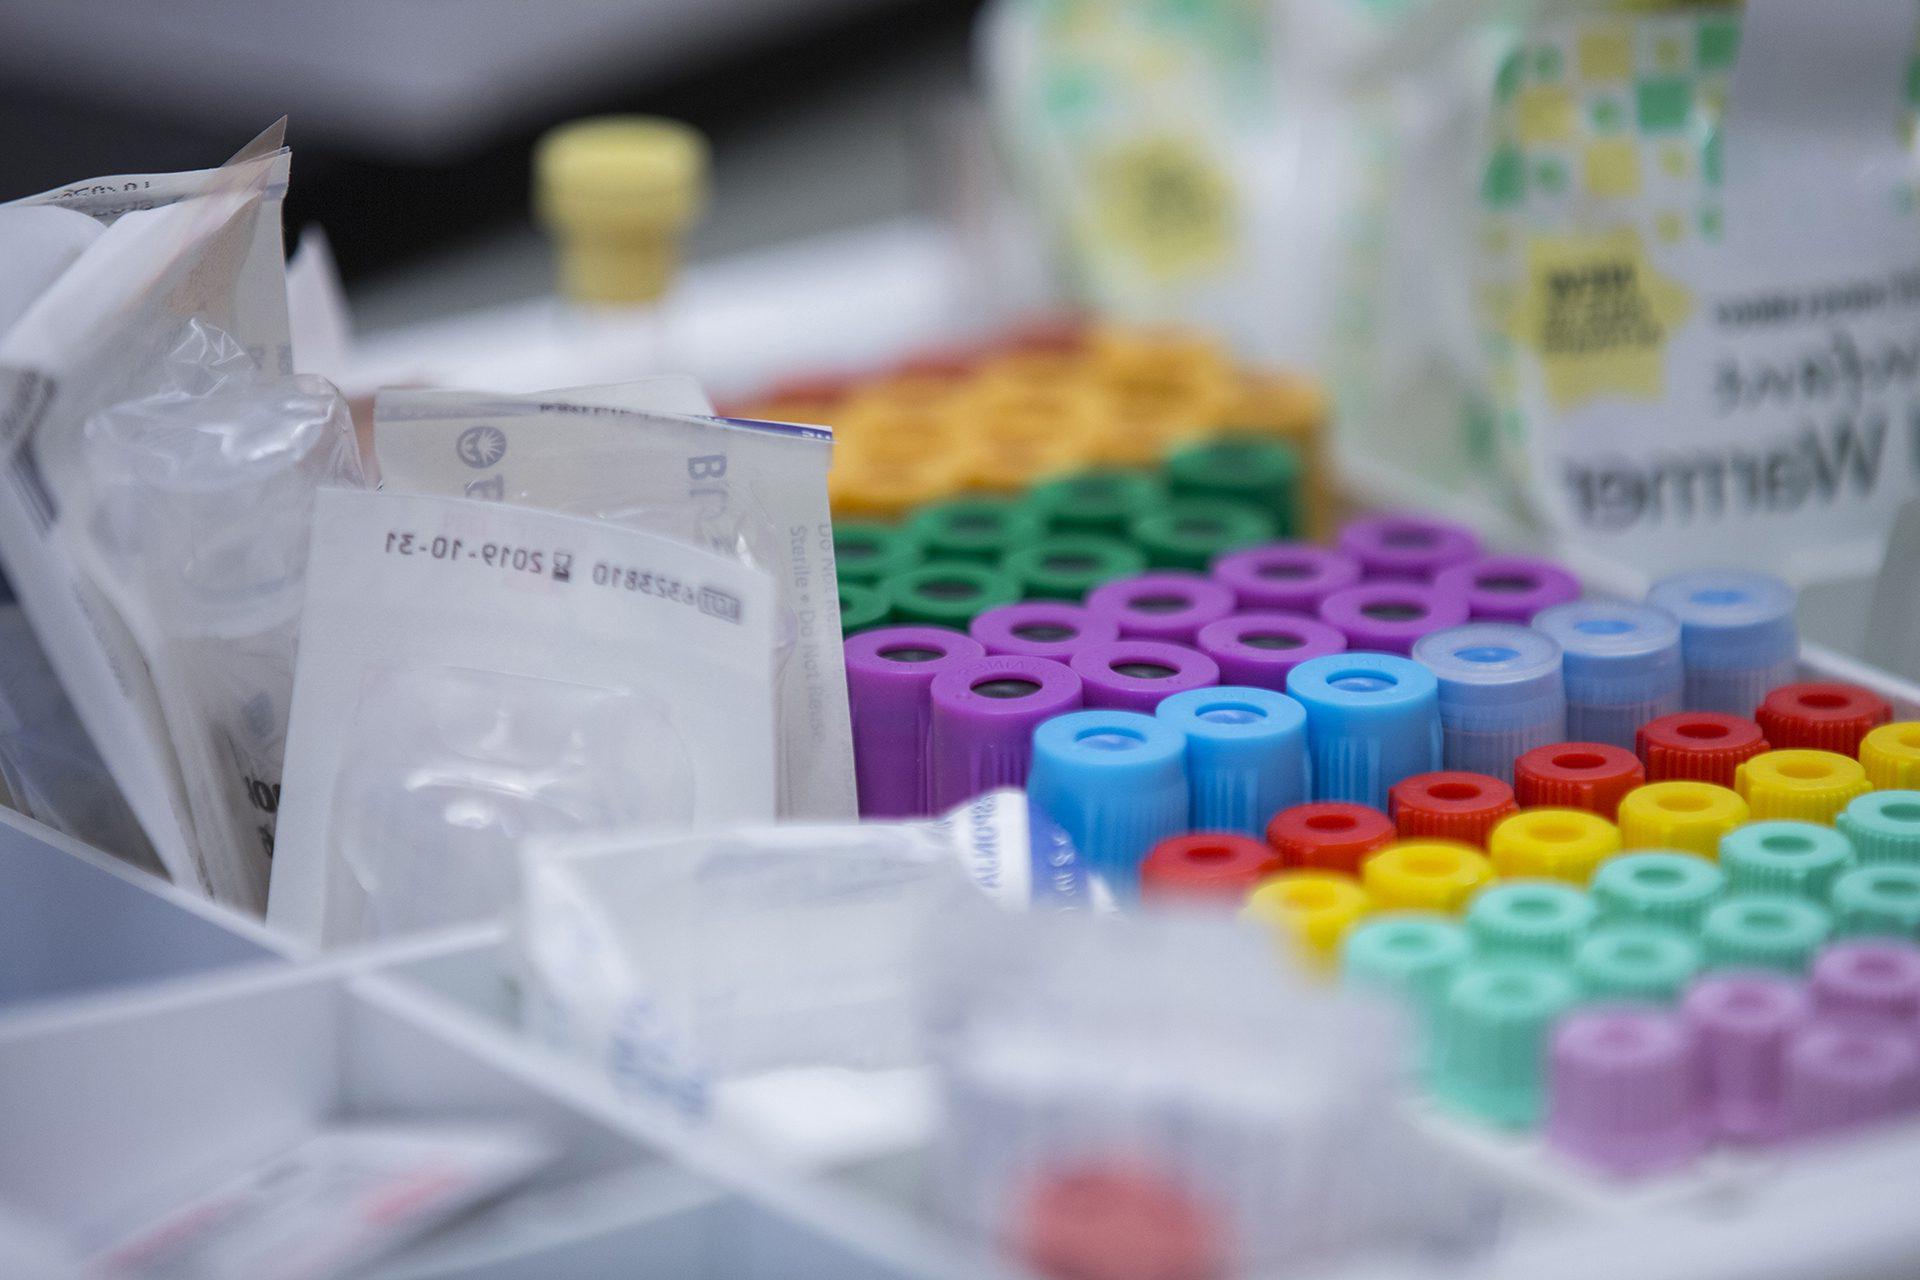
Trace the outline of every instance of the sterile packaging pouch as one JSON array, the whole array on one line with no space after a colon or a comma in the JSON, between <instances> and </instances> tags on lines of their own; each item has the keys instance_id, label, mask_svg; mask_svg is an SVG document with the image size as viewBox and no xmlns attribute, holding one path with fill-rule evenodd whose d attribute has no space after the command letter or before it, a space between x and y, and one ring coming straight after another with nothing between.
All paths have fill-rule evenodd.
<instances>
[{"instance_id":1,"label":"sterile packaging pouch","mask_svg":"<svg viewBox=\"0 0 1920 1280\"><path fill-rule=\"evenodd\" d=\"M1480 306L1494 355L1501 430L1535 505L1565 538L1652 576L1705 565L1741 564L1804 579L1872 572L1901 502L1916 493L1920 451L1920 163L1913 148L1920 5L1908 0L1607 5L1540 3L1485 92L1493 111L1478 233Z\"/></svg>"},{"instance_id":2,"label":"sterile packaging pouch","mask_svg":"<svg viewBox=\"0 0 1920 1280\"><path fill-rule=\"evenodd\" d=\"M660 379L515 397L468 391L386 390L375 406L375 440L383 483L390 491L464 496L593 517L704 548L768 572L775 586L781 657L777 680L780 743L778 809L781 818L816 821L851 820L855 815L851 740L825 479L833 437L825 428L714 418L697 386L687 379Z\"/></svg>"},{"instance_id":3,"label":"sterile packaging pouch","mask_svg":"<svg viewBox=\"0 0 1920 1280\"><path fill-rule=\"evenodd\" d=\"M938 820L919 823L745 827L678 837L610 836L536 843L527 850L525 908L519 932L524 1016L531 1034L586 1065L620 1094L658 1099L752 1139L757 1148L801 1165L834 1164L911 1145L926 1133L928 1085L914 974L931 928L966 928L991 908L1042 913L1095 909L1111 900L1086 873L1068 839L1041 815L1030 824L1024 794L1010 789L984 795Z\"/></svg>"},{"instance_id":4,"label":"sterile packaging pouch","mask_svg":"<svg viewBox=\"0 0 1920 1280\"><path fill-rule=\"evenodd\" d=\"M774 594L767 574L728 557L619 525L493 502L335 488L316 502L268 922L312 944L329 946L507 913L518 888L513 849L527 836L657 826L672 830L774 818Z\"/></svg>"},{"instance_id":5,"label":"sterile packaging pouch","mask_svg":"<svg viewBox=\"0 0 1920 1280\"><path fill-rule=\"evenodd\" d=\"M207 333L231 339L251 370L273 378L288 369L288 339L279 209L289 161L277 125L218 170L99 179L0 206L0 235L8 247L0 275L0 441L6 475L0 486L0 561L76 711L173 880L211 896L258 912L264 899L264 853L235 847L197 828L155 683L128 622L89 566L90 522L97 513L86 424L104 408L178 387L179 354Z\"/></svg>"},{"instance_id":6,"label":"sterile packaging pouch","mask_svg":"<svg viewBox=\"0 0 1920 1280\"><path fill-rule=\"evenodd\" d=\"M936 1196L956 1225L1047 1274L1110 1274L1087 1250L1103 1251L1107 1264L1137 1248L1165 1262L1151 1274L1195 1276L1315 1272L1370 1251L1456 1252L1482 1244L1499 1206L1492 1191L1414 1128L1400 1106L1406 1031L1393 1011L1319 986L1277 964L1269 939L1237 921L1169 913L1137 918L997 916L980 929L943 931L924 993L940 1076L941 1108L933 1166Z\"/></svg>"}]
</instances>

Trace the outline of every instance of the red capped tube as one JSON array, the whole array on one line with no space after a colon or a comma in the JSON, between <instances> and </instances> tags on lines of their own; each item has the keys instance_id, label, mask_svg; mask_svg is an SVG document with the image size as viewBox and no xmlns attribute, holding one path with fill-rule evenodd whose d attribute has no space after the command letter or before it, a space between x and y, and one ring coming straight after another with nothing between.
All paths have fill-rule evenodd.
<instances>
[{"instance_id":1,"label":"red capped tube","mask_svg":"<svg viewBox=\"0 0 1920 1280\"><path fill-rule=\"evenodd\" d=\"M1861 739L1873 729L1892 720L1892 709L1888 702L1863 686L1838 682L1810 682L1779 686L1769 693L1756 712L1755 721L1773 749L1808 749L1828 751L1852 757L1857 755Z\"/></svg>"},{"instance_id":2,"label":"red capped tube","mask_svg":"<svg viewBox=\"0 0 1920 1280\"><path fill-rule=\"evenodd\" d=\"M1746 760L1771 750L1773 745L1755 720L1719 712L1682 712L1655 718L1637 730L1636 745L1649 782L1696 781L1733 789L1737 767Z\"/></svg>"},{"instance_id":3,"label":"red capped tube","mask_svg":"<svg viewBox=\"0 0 1920 1280\"><path fill-rule=\"evenodd\" d=\"M1483 774L1459 771L1439 771L1411 776L1394 785L1389 792L1389 814L1401 839L1444 839L1482 846L1493 826L1519 808L1512 788L1499 779Z\"/></svg>"},{"instance_id":4,"label":"red capped tube","mask_svg":"<svg viewBox=\"0 0 1920 1280\"><path fill-rule=\"evenodd\" d=\"M1539 747L1520 755L1515 762L1515 794L1520 808L1548 807L1582 809L1614 821L1621 798L1647 780L1640 758L1623 748L1602 743L1570 742Z\"/></svg>"},{"instance_id":5,"label":"red capped tube","mask_svg":"<svg viewBox=\"0 0 1920 1280\"><path fill-rule=\"evenodd\" d=\"M1287 868L1329 871L1358 876L1362 861L1397 837L1394 825L1385 813L1367 806L1344 802L1317 802L1290 807L1277 814L1267 826L1267 842L1282 858Z\"/></svg>"},{"instance_id":6,"label":"red capped tube","mask_svg":"<svg viewBox=\"0 0 1920 1280\"><path fill-rule=\"evenodd\" d=\"M1160 841L1140 865L1140 887L1143 900L1158 901L1203 899L1237 907L1258 882L1285 869L1281 855L1271 847L1251 837L1229 833L1195 833Z\"/></svg>"}]
</instances>

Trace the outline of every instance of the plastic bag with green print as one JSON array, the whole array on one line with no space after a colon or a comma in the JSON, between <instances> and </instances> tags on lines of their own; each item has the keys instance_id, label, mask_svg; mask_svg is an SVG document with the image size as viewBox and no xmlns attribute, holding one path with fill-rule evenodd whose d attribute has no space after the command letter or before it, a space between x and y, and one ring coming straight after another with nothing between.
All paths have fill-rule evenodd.
<instances>
[{"instance_id":1,"label":"plastic bag with green print","mask_svg":"<svg viewBox=\"0 0 1920 1280\"><path fill-rule=\"evenodd\" d=\"M1532 505L1568 543L1645 575L1709 563L1742 563L1808 578L1872 568L1899 504L1915 492L1920 438L1920 237L1914 215L1913 89L1920 7L1914 0L1864 0L1844 6L1753 0L1746 4L1544 4L1520 30L1492 85L1494 108L1481 198L1476 299L1489 350L1501 441Z\"/></svg>"}]
</instances>

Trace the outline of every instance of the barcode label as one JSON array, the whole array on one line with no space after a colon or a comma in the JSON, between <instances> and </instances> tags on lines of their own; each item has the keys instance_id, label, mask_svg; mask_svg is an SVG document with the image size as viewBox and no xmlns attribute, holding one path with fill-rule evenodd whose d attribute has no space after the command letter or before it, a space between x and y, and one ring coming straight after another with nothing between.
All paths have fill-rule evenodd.
<instances>
[{"instance_id":1,"label":"barcode label","mask_svg":"<svg viewBox=\"0 0 1920 1280\"><path fill-rule=\"evenodd\" d=\"M48 533L57 515L57 509L34 454L32 437L52 400L55 387L51 378L35 369L0 366L0 450L11 455L7 464L10 479L40 534Z\"/></svg>"}]
</instances>

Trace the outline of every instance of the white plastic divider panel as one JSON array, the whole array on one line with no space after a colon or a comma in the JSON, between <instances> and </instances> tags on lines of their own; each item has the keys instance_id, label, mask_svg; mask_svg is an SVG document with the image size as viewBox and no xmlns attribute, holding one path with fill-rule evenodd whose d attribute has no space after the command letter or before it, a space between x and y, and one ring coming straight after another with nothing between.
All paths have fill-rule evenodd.
<instances>
[{"instance_id":1,"label":"white plastic divider panel","mask_svg":"<svg viewBox=\"0 0 1920 1280\"><path fill-rule=\"evenodd\" d=\"M32 1002L200 973L228 966L284 959L284 954L268 931L229 911L211 905L10 810L0 808L0 1011Z\"/></svg>"}]
</instances>

